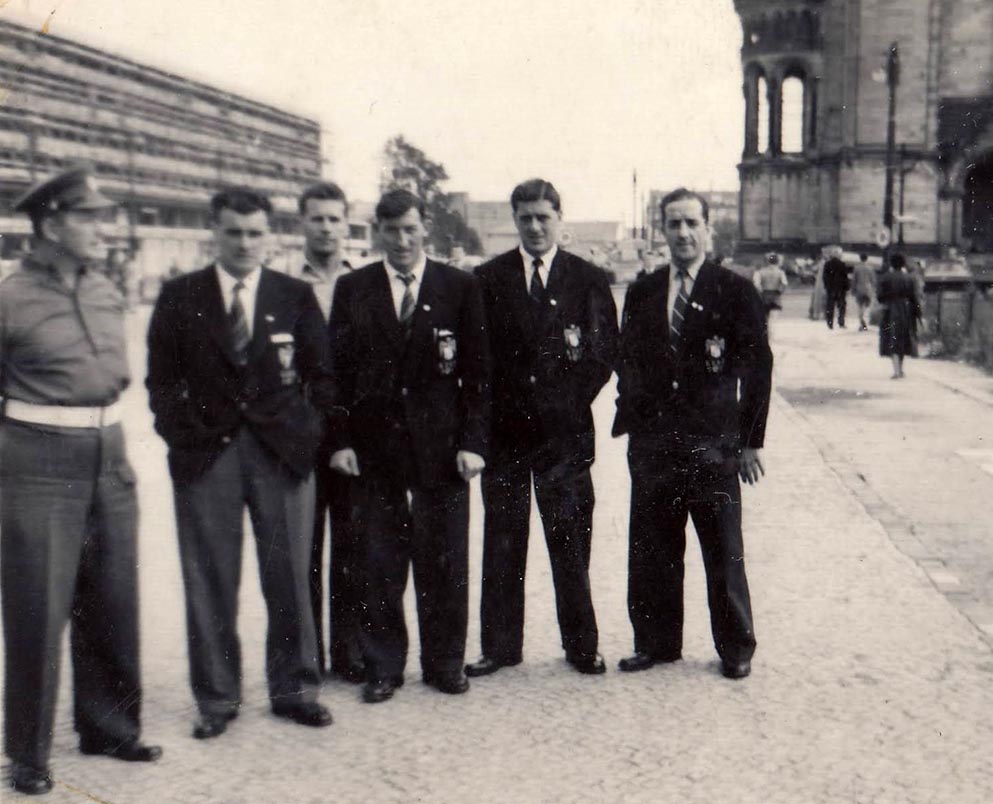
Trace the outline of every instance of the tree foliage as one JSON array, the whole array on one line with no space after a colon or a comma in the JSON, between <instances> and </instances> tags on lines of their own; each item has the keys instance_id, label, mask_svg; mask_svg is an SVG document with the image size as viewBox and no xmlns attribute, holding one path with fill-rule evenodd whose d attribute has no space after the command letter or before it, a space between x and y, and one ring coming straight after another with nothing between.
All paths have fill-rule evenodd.
<instances>
[{"instance_id":1,"label":"tree foliage","mask_svg":"<svg viewBox=\"0 0 993 804\"><path fill-rule=\"evenodd\" d=\"M400 188L409 190L424 200L427 210L430 245L434 254L448 256L453 245L461 243L469 254L481 254L481 243L477 232L466 224L460 213L452 208L451 199L442 186L449 178L444 165L429 158L424 151L410 142L401 134L389 139L384 148L384 167L380 188L382 192Z\"/></svg>"}]
</instances>

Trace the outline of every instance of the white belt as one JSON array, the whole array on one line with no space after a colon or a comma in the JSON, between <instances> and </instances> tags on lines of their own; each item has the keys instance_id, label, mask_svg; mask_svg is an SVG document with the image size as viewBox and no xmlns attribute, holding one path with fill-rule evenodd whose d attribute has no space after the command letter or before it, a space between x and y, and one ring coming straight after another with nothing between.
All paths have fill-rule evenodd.
<instances>
[{"instance_id":1,"label":"white belt","mask_svg":"<svg viewBox=\"0 0 993 804\"><path fill-rule=\"evenodd\" d=\"M121 419L121 406L119 401L105 407L83 407L35 404L13 399L6 399L4 403L4 413L7 418L28 423L61 427L80 428L99 428L118 423Z\"/></svg>"}]
</instances>

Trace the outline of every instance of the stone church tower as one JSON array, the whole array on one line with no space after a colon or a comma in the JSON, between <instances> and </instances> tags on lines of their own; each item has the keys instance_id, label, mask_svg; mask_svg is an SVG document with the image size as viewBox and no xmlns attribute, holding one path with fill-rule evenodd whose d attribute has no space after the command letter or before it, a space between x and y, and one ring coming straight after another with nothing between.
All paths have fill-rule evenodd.
<instances>
[{"instance_id":1,"label":"stone church tower","mask_svg":"<svg viewBox=\"0 0 993 804\"><path fill-rule=\"evenodd\" d=\"M840 243L852 251L875 249L889 237L907 254L939 256L954 247L975 263L993 265L993 2L989 0L733 0L743 26L742 61L746 107L743 156L739 168L741 187L741 251L756 253L771 247L798 254L811 254L825 244ZM887 154L891 164L893 226L884 226ZM894 90L892 135L888 136L891 86ZM897 46L898 62L888 64L893 43Z\"/></svg>"}]
</instances>

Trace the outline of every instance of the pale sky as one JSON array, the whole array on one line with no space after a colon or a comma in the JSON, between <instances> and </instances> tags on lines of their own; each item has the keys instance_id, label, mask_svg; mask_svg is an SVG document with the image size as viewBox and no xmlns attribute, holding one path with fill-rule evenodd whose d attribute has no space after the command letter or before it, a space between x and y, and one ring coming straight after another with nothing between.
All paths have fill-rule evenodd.
<instances>
[{"instance_id":1,"label":"pale sky","mask_svg":"<svg viewBox=\"0 0 993 804\"><path fill-rule=\"evenodd\" d=\"M445 166L451 178L445 189L467 191L476 200L504 200L518 181L539 175L559 187L567 220L632 218L632 169L638 169L639 196L650 188L738 189L736 165L742 149L743 113L740 61L741 29L731 0L337 0L217 0L213 2L130 0L0 0L0 17L38 28L48 19L50 32L318 119L323 128L328 172L355 199L375 200L385 140L399 132Z\"/></svg>"}]
</instances>

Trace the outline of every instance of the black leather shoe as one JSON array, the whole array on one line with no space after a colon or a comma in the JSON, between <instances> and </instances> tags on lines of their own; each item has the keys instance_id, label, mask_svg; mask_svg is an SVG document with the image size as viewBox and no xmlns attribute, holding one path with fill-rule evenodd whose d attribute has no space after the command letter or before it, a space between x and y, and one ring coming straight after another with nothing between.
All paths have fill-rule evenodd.
<instances>
[{"instance_id":1,"label":"black leather shoe","mask_svg":"<svg viewBox=\"0 0 993 804\"><path fill-rule=\"evenodd\" d=\"M213 714L202 713L194 725L192 736L196 739L203 740L210 739L219 736L225 732L229 722L237 717L237 712Z\"/></svg>"},{"instance_id":2,"label":"black leather shoe","mask_svg":"<svg viewBox=\"0 0 993 804\"><path fill-rule=\"evenodd\" d=\"M333 721L330 711L324 706L316 702L303 702L287 705L273 705L272 711L275 716L291 720L301 725L320 728L330 726Z\"/></svg>"},{"instance_id":3,"label":"black leather shoe","mask_svg":"<svg viewBox=\"0 0 993 804\"><path fill-rule=\"evenodd\" d=\"M49 770L45 768L39 768L15 762L11 765L10 778L10 786L16 791L26 795L41 795L47 793L52 789L53 785Z\"/></svg>"},{"instance_id":4,"label":"black leather shoe","mask_svg":"<svg viewBox=\"0 0 993 804\"><path fill-rule=\"evenodd\" d=\"M578 671L583 674L598 675L606 672L606 666L603 656L598 653L589 657L567 657L567 661Z\"/></svg>"},{"instance_id":5,"label":"black leather shoe","mask_svg":"<svg viewBox=\"0 0 993 804\"><path fill-rule=\"evenodd\" d=\"M391 699L396 689L403 686L403 678L398 678L371 680L367 681L363 689L363 700L367 703L379 703Z\"/></svg>"},{"instance_id":6,"label":"black leather shoe","mask_svg":"<svg viewBox=\"0 0 993 804\"><path fill-rule=\"evenodd\" d=\"M161 758L163 752L160 746L143 744L138 738L128 742L117 744L109 744L81 741L79 750L86 755L100 755L127 762L154 762Z\"/></svg>"},{"instance_id":7,"label":"black leather shoe","mask_svg":"<svg viewBox=\"0 0 993 804\"><path fill-rule=\"evenodd\" d=\"M629 657L623 658L618 662L618 669L623 672L637 672L646 670L657 664L676 662L681 659L681 653L662 655L651 654L639 651Z\"/></svg>"},{"instance_id":8,"label":"black leather shoe","mask_svg":"<svg viewBox=\"0 0 993 804\"><path fill-rule=\"evenodd\" d=\"M721 666L721 671L723 676L730 679L742 679L750 675L750 660L736 662L726 662L722 661Z\"/></svg>"},{"instance_id":9,"label":"black leather shoe","mask_svg":"<svg viewBox=\"0 0 993 804\"><path fill-rule=\"evenodd\" d=\"M480 677L492 674L504 667L518 666L522 660L521 656L513 657L509 659L498 659L482 656L478 661L465 665L465 675L472 677Z\"/></svg>"},{"instance_id":10,"label":"black leather shoe","mask_svg":"<svg viewBox=\"0 0 993 804\"><path fill-rule=\"evenodd\" d=\"M425 674L423 678L425 684L433 687L443 693L451 695L457 695L466 693L469 689L470 685L469 681L465 674L461 672L455 672L443 674Z\"/></svg>"}]
</instances>

